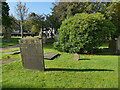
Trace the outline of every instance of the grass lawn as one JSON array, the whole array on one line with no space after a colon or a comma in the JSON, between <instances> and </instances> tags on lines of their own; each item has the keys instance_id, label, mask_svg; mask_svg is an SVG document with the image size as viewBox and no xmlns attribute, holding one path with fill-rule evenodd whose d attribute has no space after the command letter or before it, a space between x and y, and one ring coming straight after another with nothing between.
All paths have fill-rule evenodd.
<instances>
[{"instance_id":1,"label":"grass lawn","mask_svg":"<svg viewBox=\"0 0 120 90\"><path fill-rule=\"evenodd\" d=\"M2 65L2 87L5 88L118 88L118 56L114 55L83 55L85 54L80 55L81 60L77 61L73 60L72 58L72 54L61 52L58 51L54 49L52 44L46 44L48 45L43 45L44 47L44 53L49 52L57 52L61 54L61 55L53 60L45 60L45 70L44 72L38 71L24 70L22 66L22 62L20 57L17 55L5 55L4 53L10 51L5 51L1 54L3 55L2 58L18 58L21 60ZM19 48L16 49L12 51L20 50L19 49Z\"/></svg>"},{"instance_id":2,"label":"grass lawn","mask_svg":"<svg viewBox=\"0 0 120 90\"><path fill-rule=\"evenodd\" d=\"M12 37L11 40L11 42L7 43L8 42L4 42L0 43L0 48L2 48L15 45L20 43L17 41L22 37ZM2 40L3 41L5 40L1 38L0 37L0 42Z\"/></svg>"}]
</instances>

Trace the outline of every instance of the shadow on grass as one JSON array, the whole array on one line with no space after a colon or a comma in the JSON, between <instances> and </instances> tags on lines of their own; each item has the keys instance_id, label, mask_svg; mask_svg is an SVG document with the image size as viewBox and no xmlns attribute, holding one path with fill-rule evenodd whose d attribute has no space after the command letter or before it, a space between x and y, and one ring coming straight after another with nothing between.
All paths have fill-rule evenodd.
<instances>
[{"instance_id":1,"label":"shadow on grass","mask_svg":"<svg viewBox=\"0 0 120 90\"><path fill-rule=\"evenodd\" d=\"M87 58L81 58L83 59L79 59L78 61L83 60L91 60Z\"/></svg>"},{"instance_id":2,"label":"shadow on grass","mask_svg":"<svg viewBox=\"0 0 120 90\"><path fill-rule=\"evenodd\" d=\"M115 70L105 69L73 69L61 68L47 68L49 69L45 69L45 71L75 71L80 72L78 71L83 72L96 71L113 71Z\"/></svg>"}]
</instances>

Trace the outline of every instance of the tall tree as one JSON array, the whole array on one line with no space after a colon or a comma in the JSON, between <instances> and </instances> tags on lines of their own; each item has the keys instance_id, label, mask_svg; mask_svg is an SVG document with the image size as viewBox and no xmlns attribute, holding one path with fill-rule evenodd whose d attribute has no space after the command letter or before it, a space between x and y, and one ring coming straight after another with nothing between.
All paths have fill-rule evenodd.
<instances>
[{"instance_id":1,"label":"tall tree","mask_svg":"<svg viewBox=\"0 0 120 90\"><path fill-rule=\"evenodd\" d=\"M11 29L10 31L11 25L11 18L9 16L9 9L10 11L8 4L9 3L4 2L0 2L2 4L0 4L2 7L2 30L4 37L4 41L9 42L10 42L11 34Z\"/></svg>"},{"instance_id":2,"label":"tall tree","mask_svg":"<svg viewBox=\"0 0 120 90\"><path fill-rule=\"evenodd\" d=\"M23 37L23 23L25 16L27 16L28 9L26 7L26 3L23 4L23 3L19 1L17 4L18 5L14 8L16 8L16 12L20 20L21 33L21 37Z\"/></svg>"}]
</instances>

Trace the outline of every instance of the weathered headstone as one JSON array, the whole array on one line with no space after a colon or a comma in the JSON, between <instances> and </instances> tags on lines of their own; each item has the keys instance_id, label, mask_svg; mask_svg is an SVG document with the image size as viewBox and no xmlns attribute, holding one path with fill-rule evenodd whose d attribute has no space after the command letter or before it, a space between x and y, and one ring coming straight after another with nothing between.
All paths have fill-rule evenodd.
<instances>
[{"instance_id":1,"label":"weathered headstone","mask_svg":"<svg viewBox=\"0 0 120 90\"><path fill-rule=\"evenodd\" d=\"M58 34L55 34L55 42L57 42Z\"/></svg>"},{"instance_id":2,"label":"weathered headstone","mask_svg":"<svg viewBox=\"0 0 120 90\"><path fill-rule=\"evenodd\" d=\"M42 36L43 40L43 43L46 43L47 39L47 37L44 33Z\"/></svg>"},{"instance_id":3,"label":"weathered headstone","mask_svg":"<svg viewBox=\"0 0 120 90\"><path fill-rule=\"evenodd\" d=\"M109 48L110 52L115 53L116 49L116 40L111 40L109 43Z\"/></svg>"},{"instance_id":4,"label":"weathered headstone","mask_svg":"<svg viewBox=\"0 0 120 90\"><path fill-rule=\"evenodd\" d=\"M117 37L117 40L111 40L109 44L109 48L110 52L112 52L114 54L120 54L120 35L118 39Z\"/></svg>"},{"instance_id":5,"label":"weathered headstone","mask_svg":"<svg viewBox=\"0 0 120 90\"><path fill-rule=\"evenodd\" d=\"M116 42L116 54L120 54L120 35Z\"/></svg>"},{"instance_id":6,"label":"weathered headstone","mask_svg":"<svg viewBox=\"0 0 120 90\"><path fill-rule=\"evenodd\" d=\"M76 53L74 54L73 55L73 59L75 60L79 60L80 59L80 55Z\"/></svg>"},{"instance_id":7,"label":"weathered headstone","mask_svg":"<svg viewBox=\"0 0 120 90\"><path fill-rule=\"evenodd\" d=\"M44 71L44 61L43 56L44 58L43 53L42 39L35 38L31 37L25 37L27 38L23 38L19 41L20 45L21 57L22 57L23 67L24 69L37 70Z\"/></svg>"}]
</instances>

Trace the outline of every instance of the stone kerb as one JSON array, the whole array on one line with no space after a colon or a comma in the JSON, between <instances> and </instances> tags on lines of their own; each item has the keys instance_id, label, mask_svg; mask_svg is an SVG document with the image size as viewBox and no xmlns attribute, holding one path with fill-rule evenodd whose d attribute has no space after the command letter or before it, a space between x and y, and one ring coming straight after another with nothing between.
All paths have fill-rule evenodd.
<instances>
[{"instance_id":1,"label":"stone kerb","mask_svg":"<svg viewBox=\"0 0 120 90\"><path fill-rule=\"evenodd\" d=\"M43 52L42 39L40 39L32 37L25 37L27 38L23 38L19 41L20 45L20 48L22 60L23 66L24 69L37 70L44 71L44 59Z\"/></svg>"}]
</instances>

